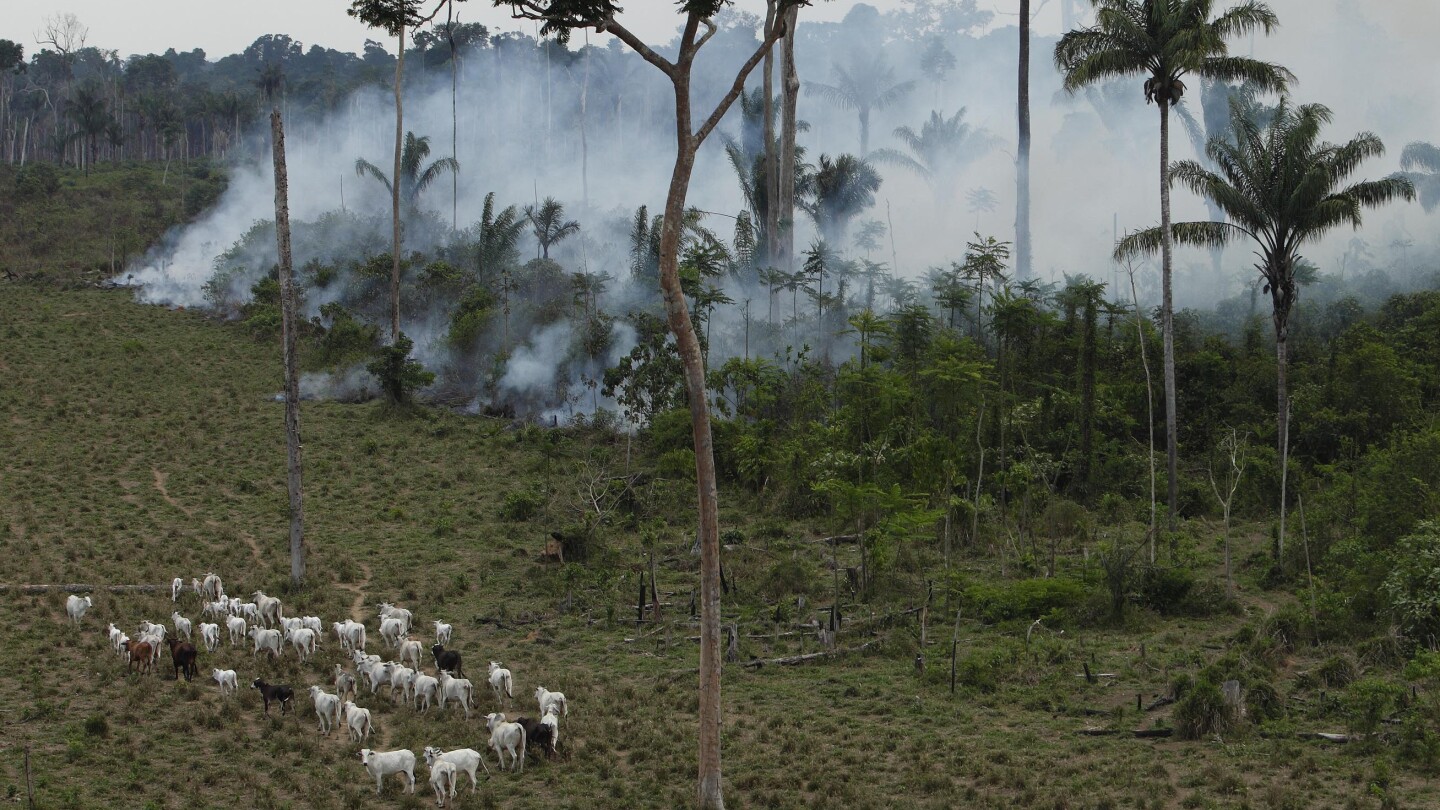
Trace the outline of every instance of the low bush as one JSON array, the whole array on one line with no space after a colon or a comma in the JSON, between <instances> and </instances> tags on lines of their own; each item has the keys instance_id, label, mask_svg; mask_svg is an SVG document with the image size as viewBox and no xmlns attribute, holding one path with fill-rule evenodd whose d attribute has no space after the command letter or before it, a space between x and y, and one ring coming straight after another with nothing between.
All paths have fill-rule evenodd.
<instances>
[{"instance_id":1,"label":"low bush","mask_svg":"<svg viewBox=\"0 0 1440 810\"><path fill-rule=\"evenodd\" d=\"M500 515L503 519L516 522L528 521L538 513L543 503L543 499L540 494L531 490L522 490L508 493L505 497L500 510Z\"/></svg>"},{"instance_id":2,"label":"low bush","mask_svg":"<svg viewBox=\"0 0 1440 810\"><path fill-rule=\"evenodd\" d=\"M1060 614L1081 604L1086 596L1086 588L1075 580L1038 578L1004 583L984 583L970 586L963 592L963 600L967 614L976 616L989 623L1020 619L1027 620L1046 618L1058 618Z\"/></svg>"},{"instance_id":3,"label":"low bush","mask_svg":"<svg viewBox=\"0 0 1440 810\"><path fill-rule=\"evenodd\" d=\"M1225 733L1234 727L1239 718L1236 713L1226 702L1220 688L1209 680L1201 679L1190 684L1176 706L1174 717L1177 732L1183 739L1197 739Z\"/></svg>"}]
</instances>

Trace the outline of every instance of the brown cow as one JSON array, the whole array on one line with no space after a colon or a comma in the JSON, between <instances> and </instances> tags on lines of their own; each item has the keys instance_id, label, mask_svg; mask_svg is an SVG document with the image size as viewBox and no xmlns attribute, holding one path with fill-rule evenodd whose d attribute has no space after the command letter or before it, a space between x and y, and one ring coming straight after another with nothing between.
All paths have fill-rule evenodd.
<instances>
[{"instance_id":1,"label":"brown cow","mask_svg":"<svg viewBox=\"0 0 1440 810\"><path fill-rule=\"evenodd\" d=\"M132 668L139 672L149 673L152 654L152 646L149 642L131 640L127 642L127 648L129 655L129 664L127 668L127 672Z\"/></svg>"},{"instance_id":2,"label":"brown cow","mask_svg":"<svg viewBox=\"0 0 1440 810\"><path fill-rule=\"evenodd\" d=\"M188 642L181 642L175 638L171 638L167 640L172 658L172 663L175 679L179 680L179 674L183 672L185 679L190 682L198 670L196 662L198 655L197 651L193 644Z\"/></svg>"}]
</instances>

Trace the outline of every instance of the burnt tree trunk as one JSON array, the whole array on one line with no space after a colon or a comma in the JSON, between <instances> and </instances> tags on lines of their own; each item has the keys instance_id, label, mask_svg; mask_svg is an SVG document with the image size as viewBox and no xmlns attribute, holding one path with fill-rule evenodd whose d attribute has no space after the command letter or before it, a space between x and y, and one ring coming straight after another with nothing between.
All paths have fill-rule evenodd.
<instances>
[{"instance_id":1,"label":"burnt tree trunk","mask_svg":"<svg viewBox=\"0 0 1440 810\"><path fill-rule=\"evenodd\" d=\"M400 332L400 290L402 229L401 214L401 191L400 186L402 165L403 129L402 85L405 43L405 29L402 23L397 39L398 49L394 88L395 113L395 140L393 166L391 181L393 238L392 243L391 307L392 346L398 343Z\"/></svg>"},{"instance_id":2,"label":"burnt tree trunk","mask_svg":"<svg viewBox=\"0 0 1440 810\"><path fill-rule=\"evenodd\" d=\"M278 272L281 291L283 360L285 375L285 427L287 451L287 476L290 518L291 583L298 587L305 577L305 553L303 537L303 501L297 356L296 314L296 297L293 275L288 200L288 178L285 153L283 123L278 107L271 114L275 191L275 205L277 244L279 261Z\"/></svg>"},{"instance_id":3,"label":"burnt tree trunk","mask_svg":"<svg viewBox=\"0 0 1440 810\"><path fill-rule=\"evenodd\" d=\"M1030 0L1020 0L1019 19L1018 95L1017 103L1018 137L1016 164L1017 191L1016 228L1016 273L1022 280L1033 277L1030 225L1030 155L1031 139L1029 89L1030 35Z\"/></svg>"},{"instance_id":4,"label":"burnt tree trunk","mask_svg":"<svg viewBox=\"0 0 1440 810\"><path fill-rule=\"evenodd\" d=\"M780 232L775 266L788 273L793 265L794 245L795 173L798 94L800 87L795 60L795 29L798 16L798 7L792 7L785 12L781 72L783 88L782 106L780 167L778 171L779 205L777 220Z\"/></svg>"}]
</instances>

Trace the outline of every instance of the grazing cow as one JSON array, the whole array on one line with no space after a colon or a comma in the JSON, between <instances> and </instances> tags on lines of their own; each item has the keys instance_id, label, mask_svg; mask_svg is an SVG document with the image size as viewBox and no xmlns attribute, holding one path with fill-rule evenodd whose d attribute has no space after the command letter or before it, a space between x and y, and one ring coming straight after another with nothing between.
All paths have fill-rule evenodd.
<instances>
[{"instance_id":1,"label":"grazing cow","mask_svg":"<svg viewBox=\"0 0 1440 810\"><path fill-rule=\"evenodd\" d=\"M440 643L431 646L431 651L436 663L437 670L450 672L457 677L464 677L460 652L453 650L446 650Z\"/></svg>"},{"instance_id":2,"label":"grazing cow","mask_svg":"<svg viewBox=\"0 0 1440 810\"><path fill-rule=\"evenodd\" d=\"M233 670L212 669L212 678L216 681L219 686L222 696L229 694L235 694L238 689L237 673Z\"/></svg>"},{"instance_id":3,"label":"grazing cow","mask_svg":"<svg viewBox=\"0 0 1440 810\"><path fill-rule=\"evenodd\" d=\"M197 672L196 660L198 656L197 650L191 642L182 642L177 638L172 638L167 641L172 658L172 663L176 681L182 672L187 682L191 680Z\"/></svg>"},{"instance_id":4,"label":"grazing cow","mask_svg":"<svg viewBox=\"0 0 1440 810\"><path fill-rule=\"evenodd\" d=\"M205 577L202 583L202 595L208 598L212 601L217 601L221 599L223 594L223 584L221 578L212 572L209 572Z\"/></svg>"},{"instance_id":5,"label":"grazing cow","mask_svg":"<svg viewBox=\"0 0 1440 810\"><path fill-rule=\"evenodd\" d=\"M265 714L268 714L268 707L272 700L279 703L283 714L287 713L294 694L291 686L280 684L272 685L267 683L262 679L257 678L252 683L252 688L257 689L261 692L264 703Z\"/></svg>"},{"instance_id":6,"label":"grazing cow","mask_svg":"<svg viewBox=\"0 0 1440 810\"><path fill-rule=\"evenodd\" d=\"M513 680L511 672L499 662L489 662L489 681L497 701L503 706L506 698L513 698Z\"/></svg>"},{"instance_id":7,"label":"grazing cow","mask_svg":"<svg viewBox=\"0 0 1440 810\"><path fill-rule=\"evenodd\" d=\"M72 594L67 597L66 604L66 610L68 615L74 624L79 624L85 613L93 604L92 598L89 596L82 597Z\"/></svg>"},{"instance_id":8,"label":"grazing cow","mask_svg":"<svg viewBox=\"0 0 1440 810\"><path fill-rule=\"evenodd\" d=\"M526 735L523 727L517 723L507 722L504 713L493 713L486 716L487 726L491 733L489 747L495 751L500 762L500 769L505 771L506 753L510 753L512 770L523 771L523 767L526 750Z\"/></svg>"},{"instance_id":9,"label":"grazing cow","mask_svg":"<svg viewBox=\"0 0 1440 810\"><path fill-rule=\"evenodd\" d=\"M139 672L149 673L151 669L152 645L147 641L128 641L127 646L129 661L127 671L132 668Z\"/></svg>"},{"instance_id":10,"label":"grazing cow","mask_svg":"<svg viewBox=\"0 0 1440 810\"><path fill-rule=\"evenodd\" d=\"M513 722L520 725L524 729L527 745L531 751L538 750L548 758L552 758L556 751L556 743L553 727L544 721L524 716L514 718Z\"/></svg>"}]
</instances>

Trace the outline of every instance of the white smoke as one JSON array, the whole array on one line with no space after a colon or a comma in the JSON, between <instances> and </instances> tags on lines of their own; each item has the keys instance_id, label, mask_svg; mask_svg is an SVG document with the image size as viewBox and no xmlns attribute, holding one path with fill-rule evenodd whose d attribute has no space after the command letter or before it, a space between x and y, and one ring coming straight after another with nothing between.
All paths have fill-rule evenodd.
<instances>
[{"instance_id":1,"label":"white smoke","mask_svg":"<svg viewBox=\"0 0 1440 810\"><path fill-rule=\"evenodd\" d=\"M500 207L556 196L585 231L551 251L566 270L609 275L615 280L601 300L608 310L659 300L654 290L630 282L625 228L638 205L659 214L673 158L670 88L660 73L633 54L592 61L582 153L580 98L587 81L583 57L546 58L522 36L511 35L504 45L463 55L456 104L460 173L453 201L449 176L430 187L422 202L440 224L476 222L486 193L494 190ZM1144 102L1139 79L1123 82L1112 96L1063 93L1051 58L1059 24L1043 16L1032 42L1032 226L1036 272L1047 281L1082 273L1112 284L1111 296L1128 299L1128 284L1109 259L1115 236L1156 224L1159 210L1158 114ZM890 230L873 257L906 278L920 279L928 268L960 259L973 232L1013 239L1016 31L1002 14L983 30L944 39L958 64L942 86L923 80L914 43L896 40L882 44L898 79L918 79L917 88L899 104L871 115L870 148L904 148L891 131L903 124L918 129L931 110L967 110L966 121L998 137L999 145L951 181L935 188L897 166L879 165L885 180L874 207L855 220L881 220ZM1336 111L1326 136L1337 141L1373 129L1386 141L1390 154L1363 167L1356 177L1381 177L1398 168L1398 152L1409 140L1440 140L1440 102L1427 78L1440 74L1440 52L1432 48L1437 21L1426 0L1360 4L1357 0L1271 0L1282 22L1277 33L1231 44L1234 52L1284 64L1297 73L1296 102L1323 101ZM374 180L355 176L356 157L389 167L395 123L389 95L375 87L360 90L324 116L293 113L288 131L291 217L308 222L342 207L358 215L344 239L366 241L377 253L389 250L388 196ZM268 129L250 133L220 204L196 222L171 234L121 278L139 286L139 301L192 307L202 305L219 260L254 224L274 216ZM604 372L571 360L575 325L562 321L544 325L510 324L520 339L492 391L563 403L567 410L599 399L579 378ZM1340 230L1308 251L1324 273L1335 273L1357 237L1366 243L1371 266L1400 272L1406 256L1437 248L1437 230L1417 206L1395 205L1368 214L1360 234ZM832 67L881 39L855 16L848 22L802 23L798 53L801 82L832 81ZM431 159L450 155L451 101L449 68L424 74L412 67L407 89L405 129L431 137ZM1251 277L1249 249L1228 250L1222 278L1216 279L1204 254L1183 251L1177 258L1177 298L1182 306L1203 306L1240 292ZM700 151L688 203L706 211L737 214L744 204L720 137L740 130L738 108ZM711 368L731 354L783 351L782 346L746 346L745 330L764 320L770 308L766 289L727 281L729 297L753 302L748 321L737 304L713 312ZM807 159L859 150L856 114L801 93L800 117L811 125L799 138ZM697 64L696 110L714 102L755 40L743 27L718 34ZM447 341L447 308L434 307L404 323L422 360L435 367L455 358ZM242 297L275 258L246 256L229 292ZM1180 188L1173 194L1176 220L1208 217L1201 200ZM1177 115L1170 130L1172 160L1195 154ZM984 188L996 197L994 211L970 210L966 192ZM633 332L618 321L609 363L633 345ZM443 246L444 235L407 233L409 246ZM1148 266L1140 277L1141 293L1153 301L1158 275ZM705 224L727 238L733 220L708 216ZM795 246L802 251L814 233L802 216ZM311 290L308 316L327 300L325 290ZM1198 108L1199 82L1193 82L1188 102ZM325 245L305 249L323 256Z\"/></svg>"}]
</instances>

